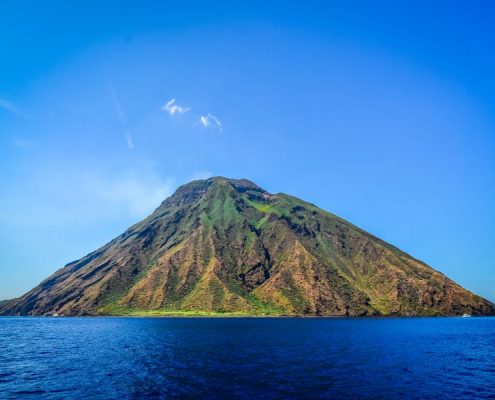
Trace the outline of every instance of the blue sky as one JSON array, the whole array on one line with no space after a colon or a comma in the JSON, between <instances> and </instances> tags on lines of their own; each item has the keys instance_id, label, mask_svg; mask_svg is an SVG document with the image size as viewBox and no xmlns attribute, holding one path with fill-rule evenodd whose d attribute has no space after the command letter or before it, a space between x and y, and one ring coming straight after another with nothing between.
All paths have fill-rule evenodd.
<instances>
[{"instance_id":1,"label":"blue sky","mask_svg":"<svg viewBox=\"0 0 495 400\"><path fill-rule=\"evenodd\" d=\"M242 6L233 2L42 2L4 1L0 3L0 179L0 298L19 296L59 268L101 246L152 210L179 185L193 179L217 175L250 179L271 192L285 192L301 197L341 216L433 266L472 291L495 301L495 78L495 7L489 2L418 1L248 2Z\"/></svg>"}]
</instances>

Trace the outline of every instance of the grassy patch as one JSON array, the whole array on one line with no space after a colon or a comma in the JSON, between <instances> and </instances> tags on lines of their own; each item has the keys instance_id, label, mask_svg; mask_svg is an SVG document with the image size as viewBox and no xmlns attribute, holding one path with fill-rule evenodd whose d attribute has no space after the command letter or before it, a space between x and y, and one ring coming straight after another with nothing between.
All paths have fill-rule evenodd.
<instances>
[{"instance_id":1,"label":"grassy patch","mask_svg":"<svg viewBox=\"0 0 495 400\"><path fill-rule=\"evenodd\" d=\"M255 315L282 315L287 314L287 310L285 310L281 307L274 305L275 304L265 302L259 299L252 294L249 294L247 298L249 303L253 307Z\"/></svg>"},{"instance_id":2,"label":"grassy patch","mask_svg":"<svg viewBox=\"0 0 495 400\"><path fill-rule=\"evenodd\" d=\"M284 315L280 312L274 314L273 310L270 312L255 311L257 312L237 311L233 312L190 310L161 309L151 310L143 310L124 307L114 304L112 305L108 305L98 310L98 315L105 316L133 316L148 317L159 316L208 317L252 316L275 315Z\"/></svg>"}]
</instances>

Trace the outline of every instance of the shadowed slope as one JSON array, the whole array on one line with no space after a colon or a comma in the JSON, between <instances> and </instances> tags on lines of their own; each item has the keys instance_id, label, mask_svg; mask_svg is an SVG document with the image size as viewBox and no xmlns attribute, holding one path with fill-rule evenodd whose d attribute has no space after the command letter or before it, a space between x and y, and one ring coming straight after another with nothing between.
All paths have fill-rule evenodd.
<instances>
[{"instance_id":1,"label":"shadowed slope","mask_svg":"<svg viewBox=\"0 0 495 400\"><path fill-rule=\"evenodd\" d=\"M22 297L0 305L0 313L6 315L42 315L55 313L64 315L202 313L321 315L459 315L466 313L477 315L495 314L494 305L464 289L432 268L334 215L296 198L283 194L272 195L248 180L230 180L223 178L213 178L203 181L195 181L181 187L148 217L103 247L81 259L67 265Z\"/></svg>"}]
</instances>

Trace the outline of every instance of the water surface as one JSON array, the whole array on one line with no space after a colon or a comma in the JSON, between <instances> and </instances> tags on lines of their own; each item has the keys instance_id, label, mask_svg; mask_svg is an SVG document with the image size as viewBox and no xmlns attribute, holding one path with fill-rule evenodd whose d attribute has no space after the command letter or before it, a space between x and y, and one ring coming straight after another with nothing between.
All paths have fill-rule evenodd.
<instances>
[{"instance_id":1,"label":"water surface","mask_svg":"<svg viewBox=\"0 0 495 400\"><path fill-rule=\"evenodd\" d=\"M426 399L495 399L495 318L400 318L394 319L286 318L35 318L8 317L0 319L0 399L122 399L161 398L316 399Z\"/></svg>"}]
</instances>

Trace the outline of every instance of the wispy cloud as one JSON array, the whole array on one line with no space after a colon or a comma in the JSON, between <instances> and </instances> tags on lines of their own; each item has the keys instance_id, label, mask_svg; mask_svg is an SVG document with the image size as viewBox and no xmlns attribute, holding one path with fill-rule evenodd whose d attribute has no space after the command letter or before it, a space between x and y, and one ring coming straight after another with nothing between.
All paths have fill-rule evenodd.
<instances>
[{"instance_id":1,"label":"wispy cloud","mask_svg":"<svg viewBox=\"0 0 495 400\"><path fill-rule=\"evenodd\" d=\"M134 147L133 139L132 138L131 134L129 130L125 130L124 135L125 133L126 142L127 146L129 149L133 149Z\"/></svg>"},{"instance_id":2,"label":"wispy cloud","mask_svg":"<svg viewBox=\"0 0 495 400\"><path fill-rule=\"evenodd\" d=\"M128 123L127 116L117 96L114 88L112 84L108 82L109 89L114 107L117 117L119 121L123 126L123 131L126 144L129 149L133 149L134 145L131 133L128 127Z\"/></svg>"},{"instance_id":3,"label":"wispy cloud","mask_svg":"<svg viewBox=\"0 0 495 400\"><path fill-rule=\"evenodd\" d=\"M97 170L84 171L84 168L72 168L68 165L66 169L51 167L38 171L21 185L15 184L8 189L18 201L13 201L7 196L0 196L0 225L33 227L61 226L110 223L112 221L136 221L147 216L166 198L172 194L176 186L174 179L162 176L152 168L141 168L119 171L116 175L107 171ZM34 204L29 197L22 194L36 192L37 198Z\"/></svg>"},{"instance_id":4,"label":"wispy cloud","mask_svg":"<svg viewBox=\"0 0 495 400\"><path fill-rule=\"evenodd\" d=\"M178 115L182 115L191 110L191 108L189 107L182 106L177 104L175 98L169 100L161 109L167 112L172 116Z\"/></svg>"},{"instance_id":5,"label":"wispy cloud","mask_svg":"<svg viewBox=\"0 0 495 400\"><path fill-rule=\"evenodd\" d=\"M213 176L213 173L210 171L204 170L200 170L194 172L189 180L191 181L198 180L202 180L207 179Z\"/></svg>"},{"instance_id":6,"label":"wispy cloud","mask_svg":"<svg viewBox=\"0 0 495 400\"><path fill-rule=\"evenodd\" d=\"M12 141L13 145L17 147L26 148L31 146L32 145L31 141L21 138L13 138Z\"/></svg>"},{"instance_id":7,"label":"wispy cloud","mask_svg":"<svg viewBox=\"0 0 495 400\"><path fill-rule=\"evenodd\" d=\"M201 115L200 118L200 123L205 127L215 126L220 132L223 132L223 126L221 121L215 116L210 113L206 114L208 115Z\"/></svg>"},{"instance_id":8,"label":"wispy cloud","mask_svg":"<svg viewBox=\"0 0 495 400\"><path fill-rule=\"evenodd\" d=\"M26 114L25 114L19 110L17 106L10 101L9 101L4 98L0 97L0 108L10 113L23 118L27 118Z\"/></svg>"},{"instance_id":9,"label":"wispy cloud","mask_svg":"<svg viewBox=\"0 0 495 400\"><path fill-rule=\"evenodd\" d=\"M84 183L88 185L84 188L94 194L96 198L108 205L112 205L119 208L131 217L140 218L144 217L151 212L166 198L171 195L175 185L173 180L169 179L163 180L156 177L145 177L132 174L112 181L104 180L98 180L92 177Z\"/></svg>"},{"instance_id":10,"label":"wispy cloud","mask_svg":"<svg viewBox=\"0 0 495 400\"><path fill-rule=\"evenodd\" d=\"M219 118L214 115L210 113L204 114L195 114L190 118L194 121L196 121L193 126L197 126L199 125L206 128L216 128L219 132L223 132L223 125ZM179 105L174 97L172 99L166 102L161 108L161 110L166 112L173 117L177 116L181 116L191 110L191 108L186 106Z\"/></svg>"}]
</instances>

